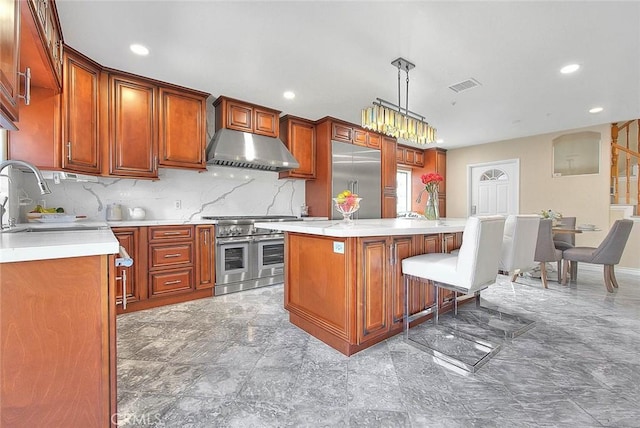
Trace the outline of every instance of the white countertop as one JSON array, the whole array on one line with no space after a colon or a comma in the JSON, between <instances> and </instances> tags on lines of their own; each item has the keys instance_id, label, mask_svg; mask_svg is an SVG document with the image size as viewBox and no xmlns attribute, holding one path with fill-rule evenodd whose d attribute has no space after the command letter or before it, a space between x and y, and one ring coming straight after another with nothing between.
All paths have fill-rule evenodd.
<instances>
[{"instance_id":1,"label":"white countertop","mask_svg":"<svg viewBox=\"0 0 640 428\"><path fill-rule=\"evenodd\" d=\"M259 222L254 225L257 227L292 232L315 235L338 237L353 237L424 234L463 232L467 219L451 218L434 221L424 219L404 218L390 218L388 219L370 219L354 220L348 224L341 220L316 221L304 222L281 222L275 223Z\"/></svg>"},{"instance_id":2,"label":"white countertop","mask_svg":"<svg viewBox=\"0 0 640 428\"><path fill-rule=\"evenodd\" d=\"M87 226L105 226L104 230L68 230L34 232L0 233L0 263L4 263L87 256L111 254L119 253L119 243L105 222L81 222ZM67 228L77 226L77 223L50 223L44 224L30 223L19 226L26 226L39 229L52 227Z\"/></svg>"}]
</instances>

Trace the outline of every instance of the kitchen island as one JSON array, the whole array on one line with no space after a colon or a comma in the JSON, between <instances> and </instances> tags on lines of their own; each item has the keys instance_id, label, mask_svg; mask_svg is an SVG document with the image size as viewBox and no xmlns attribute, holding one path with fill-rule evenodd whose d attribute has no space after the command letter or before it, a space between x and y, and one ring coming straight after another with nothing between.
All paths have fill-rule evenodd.
<instances>
[{"instance_id":1,"label":"kitchen island","mask_svg":"<svg viewBox=\"0 0 640 428\"><path fill-rule=\"evenodd\" d=\"M72 230L82 226L69 224L23 225L35 231L0 232L0 426L25 427L48 426L115 426L116 420L112 415L116 413L114 256L119 250L118 241L105 223L83 230Z\"/></svg>"},{"instance_id":2,"label":"kitchen island","mask_svg":"<svg viewBox=\"0 0 640 428\"><path fill-rule=\"evenodd\" d=\"M257 228L276 228L285 232L285 307L289 312L291 322L344 354L348 356L401 332L404 312L404 288L401 269L401 259L419 254L437 252L447 252L460 247L466 219L443 219L438 221L403 219L373 219L355 220L350 223L336 220L304 222L256 223ZM435 294L431 286L417 285L411 286L410 311L414 313L432 305ZM440 304L443 311L451 309L451 294L442 293Z\"/></svg>"}]
</instances>

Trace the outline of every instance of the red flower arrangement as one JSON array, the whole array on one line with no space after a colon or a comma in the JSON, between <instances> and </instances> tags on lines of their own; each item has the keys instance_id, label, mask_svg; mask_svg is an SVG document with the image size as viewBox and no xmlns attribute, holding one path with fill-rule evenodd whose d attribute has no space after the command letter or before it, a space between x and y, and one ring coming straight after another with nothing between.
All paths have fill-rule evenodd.
<instances>
[{"instance_id":1,"label":"red flower arrangement","mask_svg":"<svg viewBox=\"0 0 640 428\"><path fill-rule=\"evenodd\" d=\"M435 172L424 174L420 177L422 182L425 186L425 190L429 193L435 193L438 189L439 183L443 181L443 177L439 174Z\"/></svg>"}]
</instances>

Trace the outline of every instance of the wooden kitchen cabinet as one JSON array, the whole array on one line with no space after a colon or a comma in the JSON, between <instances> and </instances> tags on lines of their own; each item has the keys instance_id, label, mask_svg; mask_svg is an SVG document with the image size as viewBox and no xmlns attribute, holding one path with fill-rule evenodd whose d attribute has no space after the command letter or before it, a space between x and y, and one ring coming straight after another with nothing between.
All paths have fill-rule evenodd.
<instances>
[{"instance_id":1,"label":"wooden kitchen cabinet","mask_svg":"<svg viewBox=\"0 0 640 428\"><path fill-rule=\"evenodd\" d=\"M206 100L209 94L185 89L176 89L163 86L159 86L159 119L158 166L163 167L206 170L206 160L205 155L206 143Z\"/></svg>"},{"instance_id":2,"label":"wooden kitchen cabinet","mask_svg":"<svg viewBox=\"0 0 640 428\"><path fill-rule=\"evenodd\" d=\"M157 87L144 79L137 79L115 73L109 73L108 81L109 93L108 113L109 157L109 175L151 178L157 178L158 174L157 165L157 139L158 131L156 105L157 93Z\"/></svg>"},{"instance_id":3,"label":"wooden kitchen cabinet","mask_svg":"<svg viewBox=\"0 0 640 428\"><path fill-rule=\"evenodd\" d=\"M116 276L116 289L115 293L116 305L117 314L135 311L137 303L147 299L147 292L146 287L142 286L145 282L141 275L146 275L145 263L146 255L146 227L127 227L125 228L113 228L112 231L122 247L124 247L127 252L134 261L133 265L129 267L117 267L115 272ZM126 276L126 286L124 279ZM126 299L122 298L126 295Z\"/></svg>"},{"instance_id":4,"label":"wooden kitchen cabinet","mask_svg":"<svg viewBox=\"0 0 640 428\"><path fill-rule=\"evenodd\" d=\"M279 133L279 119L280 111L234 99L223 96L219 96L214 102L215 112L215 129L226 128L251 133L272 137L278 137Z\"/></svg>"},{"instance_id":5,"label":"wooden kitchen cabinet","mask_svg":"<svg viewBox=\"0 0 640 428\"><path fill-rule=\"evenodd\" d=\"M101 118L99 112L101 98L100 89L101 70L99 65L81 54L69 48L64 48L64 79L62 121L62 168L73 171L90 174L100 174L102 170L100 160L100 134Z\"/></svg>"},{"instance_id":6,"label":"wooden kitchen cabinet","mask_svg":"<svg viewBox=\"0 0 640 428\"><path fill-rule=\"evenodd\" d=\"M210 225L198 225L195 227L196 241L196 266L195 289L213 289L215 282L215 259L214 226Z\"/></svg>"},{"instance_id":7,"label":"wooden kitchen cabinet","mask_svg":"<svg viewBox=\"0 0 640 428\"><path fill-rule=\"evenodd\" d=\"M19 69L20 39L20 4L18 0L0 0L0 40L0 128L15 130L19 116L18 107L19 82L18 75Z\"/></svg>"},{"instance_id":8,"label":"wooden kitchen cabinet","mask_svg":"<svg viewBox=\"0 0 640 428\"><path fill-rule=\"evenodd\" d=\"M353 131L353 144L377 149L381 148L382 137L378 134L360 129L354 128Z\"/></svg>"},{"instance_id":9,"label":"wooden kitchen cabinet","mask_svg":"<svg viewBox=\"0 0 640 428\"><path fill-rule=\"evenodd\" d=\"M346 355L350 355L402 331L404 308L404 282L402 274L401 263L404 258L428 252L440 252L443 238L442 234L426 235L338 238L287 232L284 237L287 250L285 281L285 308L289 311L290 321ZM416 313L428 307L433 300L434 292L432 286L425 284L414 284L409 297L410 313ZM413 322L419 323L429 319L428 315Z\"/></svg>"},{"instance_id":10,"label":"wooden kitchen cabinet","mask_svg":"<svg viewBox=\"0 0 640 428\"><path fill-rule=\"evenodd\" d=\"M398 145L397 150L397 162L404 165L412 167L424 167L424 150L414 148L405 146Z\"/></svg>"},{"instance_id":11,"label":"wooden kitchen cabinet","mask_svg":"<svg viewBox=\"0 0 640 428\"><path fill-rule=\"evenodd\" d=\"M382 218L395 218L397 215L397 185L396 181L397 175L397 163L395 158L396 150L396 139L389 137L382 137L381 150L381 172L382 194Z\"/></svg>"},{"instance_id":12,"label":"wooden kitchen cabinet","mask_svg":"<svg viewBox=\"0 0 640 428\"><path fill-rule=\"evenodd\" d=\"M57 12L57 8L54 0L27 0L21 2L25 7L29 7L32 11L41 39L45 48L45 54L47 65L52 71L52 76L55 80L58 88L62 87L62 72L63 68L62 47L62 34Z\"/></svg>"},{"instance_id":13,"label":"wooden kitchen cabinet","mask_svg":"<svg viewBox=\"0 0 640 428\"><path fill-rule=\"evenodd\" d=\"M8 263L0 263L0 299L2 306L0 313L0 335L3 339L0 345L0 397L0 427L44 427L48 426L83 427L102 427L115 426L116 400L116 333L115 329L114 256L98 255L92 256Z\"/></svg>"},{"instance_id":14,"label":"wooden kitchen cabinet","mask_svg":"<svg viewBox=\"0 0 640 428\"><path fill-rule=\"evenodd\" d=\"M315 126L313 122L297 117L287 115L280 118L280 137L288 149L301 166L297 169L285 171L279 173L279 178L291 178L316 179L316 143Z\"/></svg>"},{"instance_id":15,"label":"wooden kitchen cabinet","mask_svg":"<svg viewBox=\"0 0 640 428\"><path fill-rule=\"evenodd\" d=\"M157 226L149 227L149 244L148 248L149 266L149 299L175 294L179 294L195 290L194 271L195 250L194 245L194 226Z\"/></svg>"},{"instance_id":16,"label":"wooden kitchen cabinet","mask_svg":"<svg viewBox=\"0 0 640 428\"><path fill-rule=\"evenodd\" d=\"M133 259L135 264L127 269L127 308L123 310L122 297L122 284L118 280L116 284L118 314L156 307L201 298L213 296L213 288L215 281L215 265L213 235L214 225L178 225L168 226L112 227L115 236ZM121 277L121 273L124 268L119 268L116 276Z\"/></svg>"}]
</instances>

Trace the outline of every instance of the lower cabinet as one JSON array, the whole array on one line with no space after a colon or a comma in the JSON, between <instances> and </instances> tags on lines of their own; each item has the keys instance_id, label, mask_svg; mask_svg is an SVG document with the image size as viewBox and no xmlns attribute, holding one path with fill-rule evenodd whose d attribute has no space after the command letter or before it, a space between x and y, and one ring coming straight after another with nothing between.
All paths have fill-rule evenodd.
<instances>
[{"instance_id":1,"label":"lower cabinet","mask_svg":"<svg viewBox=\"0 0 640 428\"><path fill-rule=\"evenodd\" d=\"M126 268L118 268L116 304L118 313L128 312L205 297L212 296L215 279L214 262L213 226L209 225L198 226L186 225L177 226L157 226L122 228L113 228L114 235L134 260L133 266Z\"/></svg>"},{"instance_id":2,"label":"lower cabinet","mask_svg":"<svg viewBox=\"0 0 640 428\"><path fill-rule=\"evenodd\" d=\"M105 255L6 263L0 264L0 300L3 306L0 315L0 426L5 427L114 427L116 408L115 302L113 277L114 257Z\"/></svg>"},{"instance_id":3,"label":"lower cabinet","mask_svg":"<svg viewBox=\"0 0 640 428\"><path fill-rule=\"evenodd\" d=\"M346 355L350 355L402 331L405 296L401 264L402 259L423 253L440 252L445 241L451 248L459 245L461 233L448 235L439 234L427 235L339 238L293 233L287 233L285 237L287 252L285 271L285 307L289 312L289 319L293 323ZM409 298L409 309L412 314L418 312L434 303L434 288L425 284L413 284Z\"/></svg>"}]
</instances>

